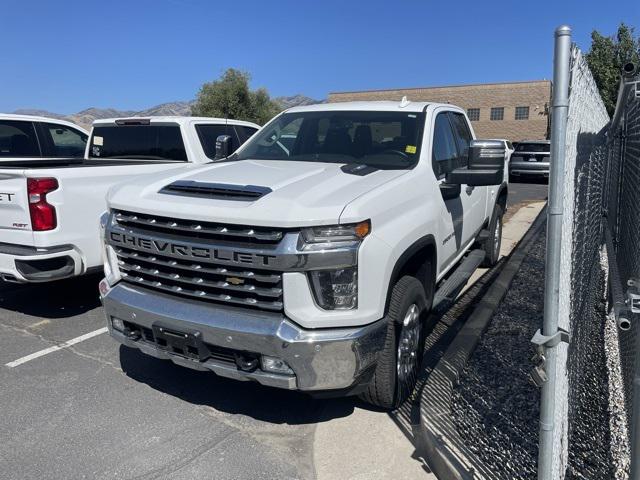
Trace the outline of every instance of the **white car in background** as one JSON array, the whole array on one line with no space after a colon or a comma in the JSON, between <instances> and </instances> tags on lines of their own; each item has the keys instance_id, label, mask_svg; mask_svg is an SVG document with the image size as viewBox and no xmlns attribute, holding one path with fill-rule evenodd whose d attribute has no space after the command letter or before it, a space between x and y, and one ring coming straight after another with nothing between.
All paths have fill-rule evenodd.
<instances>
[{"instance_id":1,"label":"white car in background","mask_svg":"<svg viewBox=\"0 0 640 480\"><path fill-rule=\"evenodd\" d=\"M3 154L0 163L0 279L13 282L45 282L84 274L102 268L99 228L99 217L106 209L105 195L111 187L135 176L184 167L188 164L205 164L215 159L216 141L222 135L229 151L235 150L261 127L253 123L213 118L179 117L153 117L100 120L95 122L87 144L87 133L71 124L45 119L25 120L23 124L0 122L0 150ZM43 158L37 155L45 153L52 156Z\"/></svg>"}]
</instances>

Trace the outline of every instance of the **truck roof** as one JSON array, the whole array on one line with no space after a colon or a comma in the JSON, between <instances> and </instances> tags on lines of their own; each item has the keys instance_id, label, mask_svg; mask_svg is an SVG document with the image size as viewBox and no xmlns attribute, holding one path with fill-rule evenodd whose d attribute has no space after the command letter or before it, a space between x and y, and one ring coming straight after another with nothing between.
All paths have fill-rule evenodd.
<instances>
[{"instance_id":1,"label":"truck roof","mask_svg":"<svg viewBox=\"0 0 640 480\"><path fill-rule=\"evenodd\" d=\"M148 120L152 123L168 123L166 122L176 123L182 125L190 123L203 123L224 124L248 126L256 128L260 128L260 126L254 123L245 121L212 117L173 116L157 116L139 117L134 116L130 117L126 117L102 119L97 119L93 121L93 126L109 124L113 124L119 120L126 120L141 119Z\"/></svg>"},{"instance_id":2,"label":"truck roof","mask_svg":"<svg viewBox=\"0 0 640 480\"><path fill-rule=\"evenodd\" d=\"M454 105L429 102L397 101L356 101L354 102L345 102L327 103L293 107L287 110L287 112L302 112L325 111L331 110L336 111L382 111L413 112L422 112L428 106L438 107L439 106L445 106L453 109L462 110Z\"/></svg>"},{"instance_id":3,"label":"truck roof","mask_svg":"<svg viewBox=\"0 0 640 480\"><path fill-rule=\"evenodd\" d=\"M0 113L0 120L19 121L45 122L50 123L54 123L58 124L72 127L81 131L88 134L87 130L80 126L72 122L53 117L48 117L32 115L12 114Z\"/></svg>"}]
</instances>

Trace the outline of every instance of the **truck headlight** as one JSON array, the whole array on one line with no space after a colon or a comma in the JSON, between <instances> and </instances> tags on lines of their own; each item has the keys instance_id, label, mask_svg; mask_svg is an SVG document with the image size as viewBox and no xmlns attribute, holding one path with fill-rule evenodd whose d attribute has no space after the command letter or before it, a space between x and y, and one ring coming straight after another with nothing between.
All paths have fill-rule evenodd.
<instances>
[{"instance_id":1,"label":"truck headlight","mask_svg":"<svg viewBox=\"0 0 640 480\"><path fill-rule=\"evenodd\" d=\"M329 310L345 310L357 308L358 292L357 271L357 267L350 267L333 270L327 270L313 271L309 272L313 291L316 301L321 308Z\"/></svg>"},{"instance_id":2,"label":"truck headlight","mask_svg":"<svg viewBox=\"0 0 640 480\"><path fill-rule=\"evenodd\" d=\"M102 252L105 278L110 286L114 286L121 278L120 271L118 265L118 259L114 249L105 242L106 227L113 221L113 217L109 212L105 212L100 218L100 224L102 247Z\"/></svg>"},{"instance_id":3,"label":"truck headlight","mask_svg":"<svg viewBox=\"0 0 640 480\"><path fill-rule=\"evenodd\" d=\"M347 245L351 245L355 242L359 242L367 236L371 230L371 222L368 220L356 224L334 225L303 228L301 231L302 249L307 250L312 250L336 248Z\"/></svg>"}]
</instances>

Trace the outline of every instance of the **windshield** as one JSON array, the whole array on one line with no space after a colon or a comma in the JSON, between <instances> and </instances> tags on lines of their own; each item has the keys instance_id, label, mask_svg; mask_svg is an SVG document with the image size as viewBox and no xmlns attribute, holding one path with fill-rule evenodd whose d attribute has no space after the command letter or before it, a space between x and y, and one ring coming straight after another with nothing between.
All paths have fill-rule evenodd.
<instances>
[{"instance_id":1,"label":"windshield","mask_svg":"<svg viewBox=\"0 0 640 480\"><path fill-rule=\"evenodd\" d=\"M283 160L337 163L354 163L365 164L383 169L405 169L413 167L419 158L425 114L414 112L332 111L285 113L271 122L252 138L247 143L231 160L257 159L262 160Z\"/></svg>"},{"instance_id":2,"label":"windshield","mask_svg":"<svg viewBox=\"0 0 640 480\"><path fill-rule=\"evenodd\" d=\"M89 158L106 159L129 159L175 161L188 161L179 125L173 125L133 125L111 126L97 126L93 129L89 151Z\"/></svg>"},{"instance_id":3,"label":"windshield","mask_svg":"<svg viewBox=\"0 0 640 480\"><path fill-rule=\"evenodd\" d=\"M542 143L519 143L514 150L517 152L535 152L546 153L550 152L550 144Z\"/></svg>"}]
</instances>

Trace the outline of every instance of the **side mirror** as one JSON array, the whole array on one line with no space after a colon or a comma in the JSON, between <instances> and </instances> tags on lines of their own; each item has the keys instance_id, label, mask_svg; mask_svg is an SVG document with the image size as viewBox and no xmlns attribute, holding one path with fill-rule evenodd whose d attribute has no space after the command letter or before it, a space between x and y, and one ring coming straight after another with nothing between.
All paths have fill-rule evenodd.
<instances>
[{"instance_id":1,"label":"side mirror","mask_svg":"<svg viewBox=\"0 0 640 480\"><path fill-rule=\"evenodd\" d=\"M505 149L504 145L501 141L489 140L471 140L468 155L468 166L455 169L447 175L446 179L447 183L458 184L465 184L471 186L476 186L499 185L503 182L504 177Z\"/></svg>"},{"instance_id":2,"label":"side mirror","mask_svg":"<svg viewBox=\"0 0 640 480\"><path fill-rule=\"evenodd\" d=\"M228 157L232 152L232 137L228 135L221 135L216 138L215 157L216 159L220 159Z\"/></svg>"}]
</instances>

